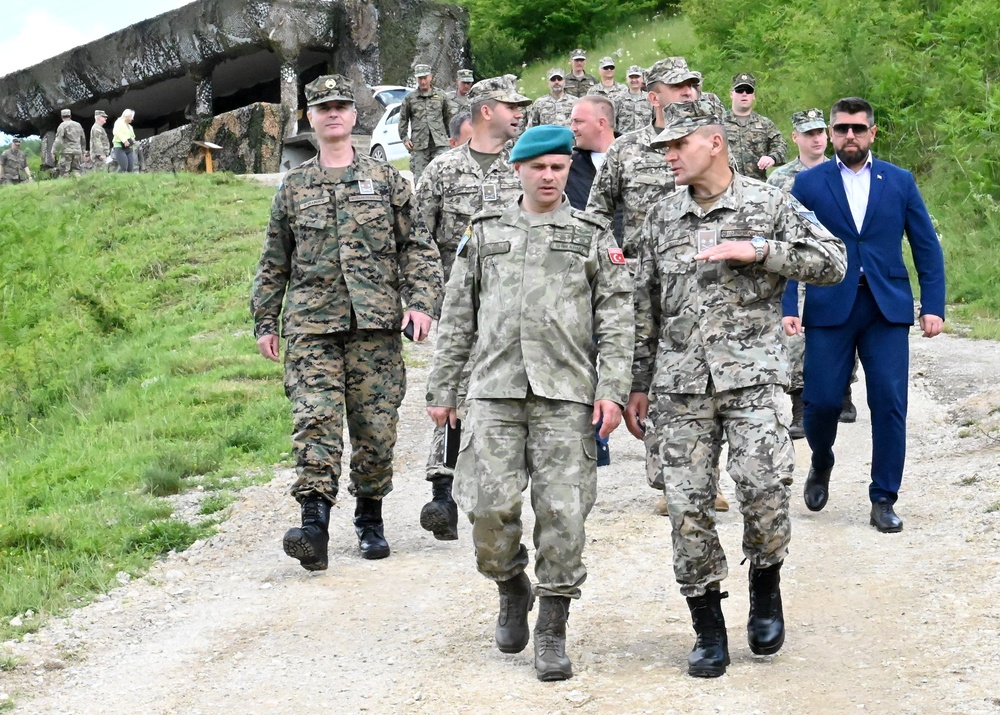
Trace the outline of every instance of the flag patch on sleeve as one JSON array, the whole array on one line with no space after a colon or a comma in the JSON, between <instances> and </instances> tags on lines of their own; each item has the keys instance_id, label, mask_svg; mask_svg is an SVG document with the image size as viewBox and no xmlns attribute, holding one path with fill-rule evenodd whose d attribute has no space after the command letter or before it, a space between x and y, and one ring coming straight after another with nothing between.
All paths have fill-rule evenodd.
<instances>
[{"instance_id":1,"label":"flag patch on sleeve","mask_svg":"<svg viewBox=\"0 0 1000 715\"><path fill-rule=\"evenodd\" d=\"M608 252L609 258L612 264L621 265L626 265L626 259L621 248L615 247L609 247Z\"/></svg>"}]
</instances>

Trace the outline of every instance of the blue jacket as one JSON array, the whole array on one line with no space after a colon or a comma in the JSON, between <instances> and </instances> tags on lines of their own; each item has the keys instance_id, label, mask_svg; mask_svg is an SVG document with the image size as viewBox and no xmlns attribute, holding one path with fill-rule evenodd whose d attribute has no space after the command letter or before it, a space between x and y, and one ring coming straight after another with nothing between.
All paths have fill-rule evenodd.
<instances>
[{"instance_id":1,"label":"blue jacket","mask_svg":"<svg viewBox=\"0 0 1000 715\"><path fill-rule=\"evenodd\" d=\"M913 295L902 253L902 239L904 232L910 244L920 288L920 315L929 314L944 318L945 302L945 282L943 254L939 240L912 174L887 162L873 158L868 207L860 233L856 228L836 161L832 159L798 174L791 193L814 214L826 228L844 242L848 257L847 272L842 282L832 286L807 285L803 321L804 326L834 327L846 323L854 304L862 266L873 296L888 322L903 324L913 324ZM798 283L789 280L783 300L783 315L797 316Z\"/></svg>"}]
</instances>

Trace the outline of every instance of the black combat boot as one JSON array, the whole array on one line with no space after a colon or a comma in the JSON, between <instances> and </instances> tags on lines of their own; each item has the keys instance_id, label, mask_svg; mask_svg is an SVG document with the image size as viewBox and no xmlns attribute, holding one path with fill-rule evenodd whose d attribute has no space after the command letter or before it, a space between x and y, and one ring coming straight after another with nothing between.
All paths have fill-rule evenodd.
<instances>
[{"instance_id":1,"label":"black combat boot","mask_svg":"<svg viewBox=\"0 0 1000 715\"><path fill-rule=\"evenodd\" d=\"M839 417L839 422L844 423L854 423L857 419L857 409L852 400L852 390L849 384L846 390L843 398L841 411Z\"/></svg>"},{"instance_id":2,"label":"black combat boot","mask_svg":"<svg viewBox=\"0 0 1000 715\"><path fill-rule=\"evenodd\" d=\"M309 495L300 502L302 527L293 527L286 532L283 539L283 549L287 555L299 560L302 567L311 571L327 570L328 564L328 532L330 504L325 498L317 495Z\"/></svg>"},{"instance_id":3,"label":"black combat boot","mask_svg":"<svg viewBox=\"0 0 1000 715\"><path fill-rule=\"evenodd\" d=\"M752 652L758 655L770 655L778 652L783 645L785 633L784 628L782 603L780 591L780 571L782 563L763 568L751 565L749 572L749 590L750 604L747 628L748 642Z\"/></svg>"},{"instance_id":4,"label":"black combat boot","mask_svg":"<svg viewBox=\"0 0 1000 715\"><path fill-rule=\"evenodd\" d=\"M366 559L380 559L390 556L390 548L384 537L384 526L382 518L382 499L358 497L354 521L362 557Z\"/></svg>"},{"instance_id":5,"label":"black combat boot","mask_svg":"<svg viewBox=\"0 0 1000 715\"><path fill-rule=\"evenodd\" d=\"M457 505L452 496L453 476L439 475L432 478L432 500L424 505L420 514L420 523L423 529L432 532L437 540L456 540L458 536L458 512Z\"/></svg>"},{"instance_id":6,"label":"black combat boot","mask_svg":"<svg viewBox=\"0 0 1000 715\"><path fill-rule=\"evenodd\" d=\"M712 678L722 676L730 662L727 633L720 599L728 597L728 593L721 593L717 590L709 590L702 596L686 598L692 617L693 627L696 634L695 646L688 656L688 674L694 677Z\"/></svg>"},{"instance_id":7,"label":"black combat boot","mask_svg":"<svg viewBox=\"0 0 1000 715\"><path fill-rule=\"evenodd\" d=\"M544 682L565 680L573 677L572 665L566 654L565 644L566 638L566 627L570 602L569 597L558 597L544 596L539 599L540 608L534 632L534 662L537 678Z\"/></svg>"},{"instance_id":8,"label":"black combat boot","mask_svg":"<svg viewBox=\"0 0 1000 715\"><path fill-rule=\"evenodd\" d=\"M791 397L792 405L792 422L789 428L789 435L792 440L796 440L804 438L804 407L802 399L802 390L796 390L789 393Z\"/></svg>"},{"instance_id":9,"label":"black combat boot","mask_svg":"<svg viewBox=\"0 0 1000 715\"><path fill-rule=\"evenodd\" d=\"M534 599L530 578L522 571L519 575L506 581L497 582L499 593L499 613L495 633L496 645L502 653L519 653L525 648L529 640L528 613L533 607Z\"/></svg>"}]
</instances>

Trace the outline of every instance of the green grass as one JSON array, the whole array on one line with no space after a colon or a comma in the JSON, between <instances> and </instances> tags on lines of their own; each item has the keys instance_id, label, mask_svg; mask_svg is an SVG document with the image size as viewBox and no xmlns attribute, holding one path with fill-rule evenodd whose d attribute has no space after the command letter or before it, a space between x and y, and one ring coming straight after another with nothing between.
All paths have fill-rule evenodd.
<instances>
[{"instance_id":1,"label":"green grass","mask_svg":"<svg viewBox=\"0 0 1000 715\"><path fill-rule=\"evenodd\" d=\"M261 474L231 479L252 468L279 462L288 450L289 414L281 383L281 367L257 356L247 304L273 189L224 175L94 175L0 189L0 399L0 640L38 628L43 619L117 585L116 573L142 574L157 555L184 548L209 533L210 525L195 526L172 518L170 505L156 496L183 491L196 483L211 489L225 480L227 490L262 480ZM39 615L16 628L8 625L12 617L30 610Z\"/></svg>"}]
</instances>

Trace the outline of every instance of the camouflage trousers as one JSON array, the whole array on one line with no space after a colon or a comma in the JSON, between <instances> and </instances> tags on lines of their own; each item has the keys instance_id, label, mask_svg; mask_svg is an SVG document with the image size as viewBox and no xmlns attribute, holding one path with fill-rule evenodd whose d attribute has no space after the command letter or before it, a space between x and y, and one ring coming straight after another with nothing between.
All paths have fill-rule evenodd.
<instances>
[{"instance_id":1,"label":"camouflage trousers","mask_svg":"<svg viewBox=\"0 0 1000 715\"><path fill-rule=\"evenodd\" d=\"M349 493L354 496L380 499L392 490L392 458L397 435L398 409L405 393L406 381L400 332L371 330L322 335L293 335L287 339L285 359L285 392L292 403L293 419L292 444L298 474L290 493L299 501L310 495L318 494L335 504L338 489L343 449L343 425L345 413L352 448Z\"/></svg>"},{"instance_id":2,"label":"camouflage trousers","mask_svg":"<svg viewBox=\"0 0 1000 715\"><path fill-rule=\"evenodd\" d=\"M755 566L766 567L785 560L790 538L789 498L795 462L793 447L787 430L792 418L782 385L764 385L699 395L677 394L652 394L646 432L654 431L658 435L656 460L660 468L671 521L675 577L685 597L699 596L728 576L727 561L716 530L715 501L719 476L719 458L725 440L729 443L728 471L736 483L736 494L744 521L742 552Z\"/></svg>"},{"instance_id":3,"label":"camouflage trousers","mask_svg":"<svg viewBox=\"0 0 1000 715\"><path fill-rule=\"evenodd\" d=\"M67 176L71 174L78 176L82 175L83 171L82 160L82 154L76 153L67 153L65 152L60 155L58 163L59 176Z\"/></svg>"},{"instance_id":4,"label":"camouflage trousers","mask_svg":"<svg viewBox=\"0 0 1000 715\"><path fill-rule=\"evenodd\" d=\"M455 499L470 519L478 569L486 577L500 582L520 574L528 565L528 551L522 543L522 493L530 486L530 499L535 518L534 532L536 588L538 595L578 598L587 573L581 558L585 543L584 523L596 500L596 446L591 422L592 407L585 404L541 398L530 393L525 399L476 399L467 401L467 419L456 469Z\"/></svg>"},{"instance_id":5,"label":"camouflage trousers","mask_svg":"<svg viewBox=\"0 0 1000 715\"><path fill-rule=\"evenodd\" d=\"M410 169L413 175L413 184L415 187L421 175L431 160L447 151L450 147L446 146L439 147L433 146L425 149L413 149L410 153Z\"/></svg>"}]
</instances>

